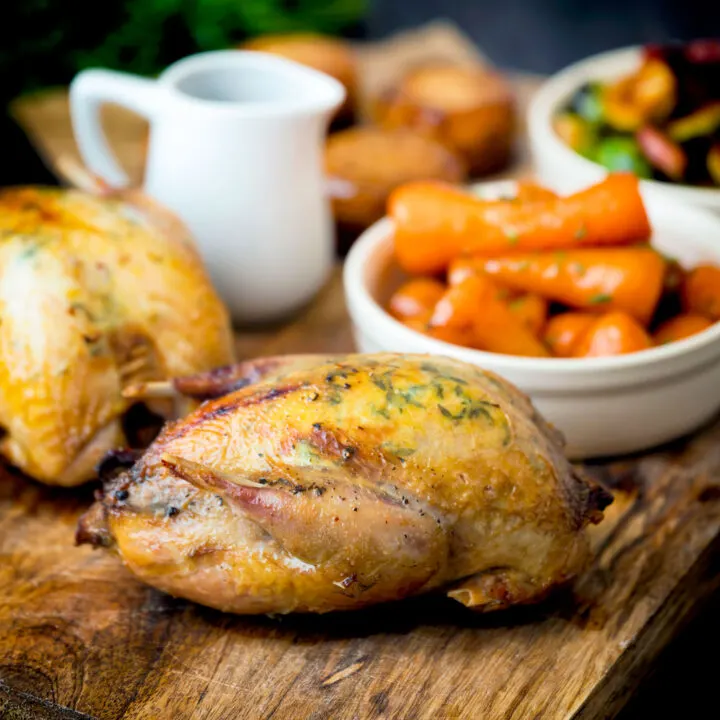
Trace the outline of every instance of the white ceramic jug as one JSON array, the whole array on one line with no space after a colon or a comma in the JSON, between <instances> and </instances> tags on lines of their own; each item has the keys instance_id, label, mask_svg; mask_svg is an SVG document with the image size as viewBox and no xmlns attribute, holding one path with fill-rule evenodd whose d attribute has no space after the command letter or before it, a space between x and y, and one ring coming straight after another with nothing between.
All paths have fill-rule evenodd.
<instances>
[{"instance_id":1,"label":"white ceramic jug","mask_svg":"<svg viewBox=\"0 0 720 720\"><path fill-rule=\"evenodd\" d=\"M104 103L116 103L146 117L151 125L144 191L174 211L186 222L196 239L213 280L236 321L265 321L280 318L307 302L322 285L332 265L334 251L333 232L322 167L322 143L330 116L346 95L342 85L330 77L285 59L262 53L230 50L195 55L174 63L156 81L113 71L92 69L81 72L72 83L70 92L72 121L82 157L88 168L115 187L129 182L107 145L99 120L99 107Z\"/></svg>"}]
</instances>

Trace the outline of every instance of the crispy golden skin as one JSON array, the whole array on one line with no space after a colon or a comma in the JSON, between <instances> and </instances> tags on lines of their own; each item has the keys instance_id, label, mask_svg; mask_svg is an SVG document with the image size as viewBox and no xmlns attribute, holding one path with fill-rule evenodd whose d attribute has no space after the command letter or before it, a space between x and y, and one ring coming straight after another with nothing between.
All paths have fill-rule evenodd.
<instances>
[{"instance_id":1,"label":"crispy golden skin","mask_svg":"<svg viewBox=\"0 0 720 720\"><path fill-rule=\"evenodd\" d=\"M588 522L598 522L610 496L576 475L562 454L559 435L538 417L527 399L501 379L476 367L441 357L386 355L270 358L175 382L176 390L198 398L214 396L183 420L170 425L134 466L105 483L104 495L81 520L77 540L113 548L132 572L156 588L223 610L244 613L322 612L359 607L440 588L468 607L488 610L536 600L577 573L588 559L588 544L583 531Z\"/></svg>"},{"instance_id":2,"label":"crispy golden skin","mask_svg":"<svg viewBox=\"0 0 720 720\"><path fill-rule=\"evenodd\" d=\"M105 199L73 190L28 187L0 191L0 427L6 432L0 443L0 453L28 474L49 484L75 485L93 476L95 463L107 450L125 442L119 419L129 404L120 393L127 382L198 372L232 361L232 335L226 310L213 290L198 256L179 221L132 190Z\"/></svg>"}]
</instances>

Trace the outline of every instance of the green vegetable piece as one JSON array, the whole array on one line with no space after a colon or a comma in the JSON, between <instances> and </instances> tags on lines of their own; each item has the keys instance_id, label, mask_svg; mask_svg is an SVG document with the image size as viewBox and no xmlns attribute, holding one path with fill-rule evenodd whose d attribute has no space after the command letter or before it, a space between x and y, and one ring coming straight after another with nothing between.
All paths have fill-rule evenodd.
<instances>
[{"instance_id":1,"label":"green vegetable piece","mask_svg":"<svg viewBox=\"0 0 720 720\"><path fill-rule=\"evenodd\" d=\"M577 152L586 156L592 153L596 140L596 135L594 127L584 119L575 113L565 112L556 117L553 124L555 131L562 140L570 147Z\"/></svg>"},{"instance_id":2,"label":"green vegetable piece","mask_svg":"<svg viewBox=\"0 0 720 720\"><path fill-rule=\"evenodd\" d=\"M667 127L667 132L674 142L683 143L698 137L709 136L716 132L720 127L720 101L715 101L690 114L669 123Z\"/></svg>"},{"instance_id":3,"label":"green vegetable piece","mask_svg":"<svg viewBox=\"0 0 720 720\"><path fill-rule=\"evenodd\" d=\"M602 140L597 147L594 159L600 164L612 171L629 171L642 178L652 178L652 168L641 152L637 143L633 138L624 136L613 136Z\"/></svg>"},{"instance_id":4,"label":"green vegetable piece","mask_svg":"<svg viewBox=\"0 0 720 720\"><path fill-rule=\"evenodd\" d=\"M570 104L570 108L574 113L587 122L593 125L597 125L604 122L604 112L602 100L602 85L599 83L587 83L577 91Z\"/></svg>"}]
</instances>

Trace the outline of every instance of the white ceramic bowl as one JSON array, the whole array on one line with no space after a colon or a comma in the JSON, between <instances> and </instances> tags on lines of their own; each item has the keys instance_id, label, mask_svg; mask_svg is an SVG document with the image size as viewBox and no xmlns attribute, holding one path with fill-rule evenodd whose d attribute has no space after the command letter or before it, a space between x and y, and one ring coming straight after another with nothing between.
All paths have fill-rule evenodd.
<instances>
[{"instance_id":1,"label":"white ceramic bowl","mask_svg":"<svg viewBox=\"0 0 720 720\"><path fill-rule=\"evenodd\" d=\"M594 80L612 80L631 72L639 66L641 59L641 48L629 48L596 55L568 67L545 82L532 99L528 111L528 128L532 156L538 178L546 185L563 192L572 192L600 180L607 172L606 168L583 157L567 146L553 130L552 121L555 115L584 83ZM642 186L647 195L669 200L680 201L715 211L720 213L720 189L702 188L643 179Z\"/></svg>"},{"instance_id":2,"label":"white ceramic bowl","mask_svg":"<svg viewBox=\"0 0 720 720\"><path fill-rule=\"evenodd\" d=\"M386 217L372 226L356 241L346 261L344 272L345 293L358 349L363 352L389 351L438 354L453 357L496 372L530 395L541 413L564 432L568 442L568 454L575 459L623 454L649 448L691 432L720 412L720 323L697 335L668 345L628 355L604 358L570 359L541 359L507 356L465 348L430 338L401 324L382 308L403 277L393 260L392 221ZM707 261L720 264L720 217L686 205L646 195L645 202L654 229L653 244L688 267ZM507 189L507 185L487 184L484 190Z\"/></svg>"}]
</instances>

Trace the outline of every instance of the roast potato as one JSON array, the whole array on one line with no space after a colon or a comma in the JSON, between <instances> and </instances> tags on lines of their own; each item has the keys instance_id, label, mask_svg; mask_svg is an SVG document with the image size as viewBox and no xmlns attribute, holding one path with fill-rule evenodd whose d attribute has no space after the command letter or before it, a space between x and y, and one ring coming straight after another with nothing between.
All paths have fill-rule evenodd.
<instances>
[{"instance_id":1,"label":"roast potato","mask_svg":"<svg viewBox=\"0 0 720 720\"><path fill-rule=\"evenodd\" d=\"M433 179L460 183L466 175L464 162L443 145L423 135L409 129L387 130L371 126L363 126L342 131L329 136L326 146L325 160L332 198L333 210L341 236L360 232L385 214L387 197L395 187L405 182L418 179Z\"/></svg>"},{"instance_id":2,"label":"roast potato","mask_svg":"<svg viewBox=\"0 0 720 720\"><path fill-rule=\"evenodd\" d=\"M352 51L346 43L330 37L312 33L296 33L292 34L276 34L260 36L244 43L241 49L266 52L284 57L330 75L343 84L347 93L345 100L336 115L333 123L347 125L354 120L357 96L357 75L355 58Z\"/></svg>"},{"instance_id":3,"label":"roast potato","mask_svg":"<svg viewBox=\"0 0 720 720\"><path fill-rule=\"evenodd\" d=\"M396 86L383 93L373 104L372 112L375 122L386 129L411 128L439 141L464 158L472 175L480 175L500 169L508 162L515 128L515 106L509 85L498 75L481 68L450 65L425 65L409 71Z\"/></svg>"}]
</instances>

